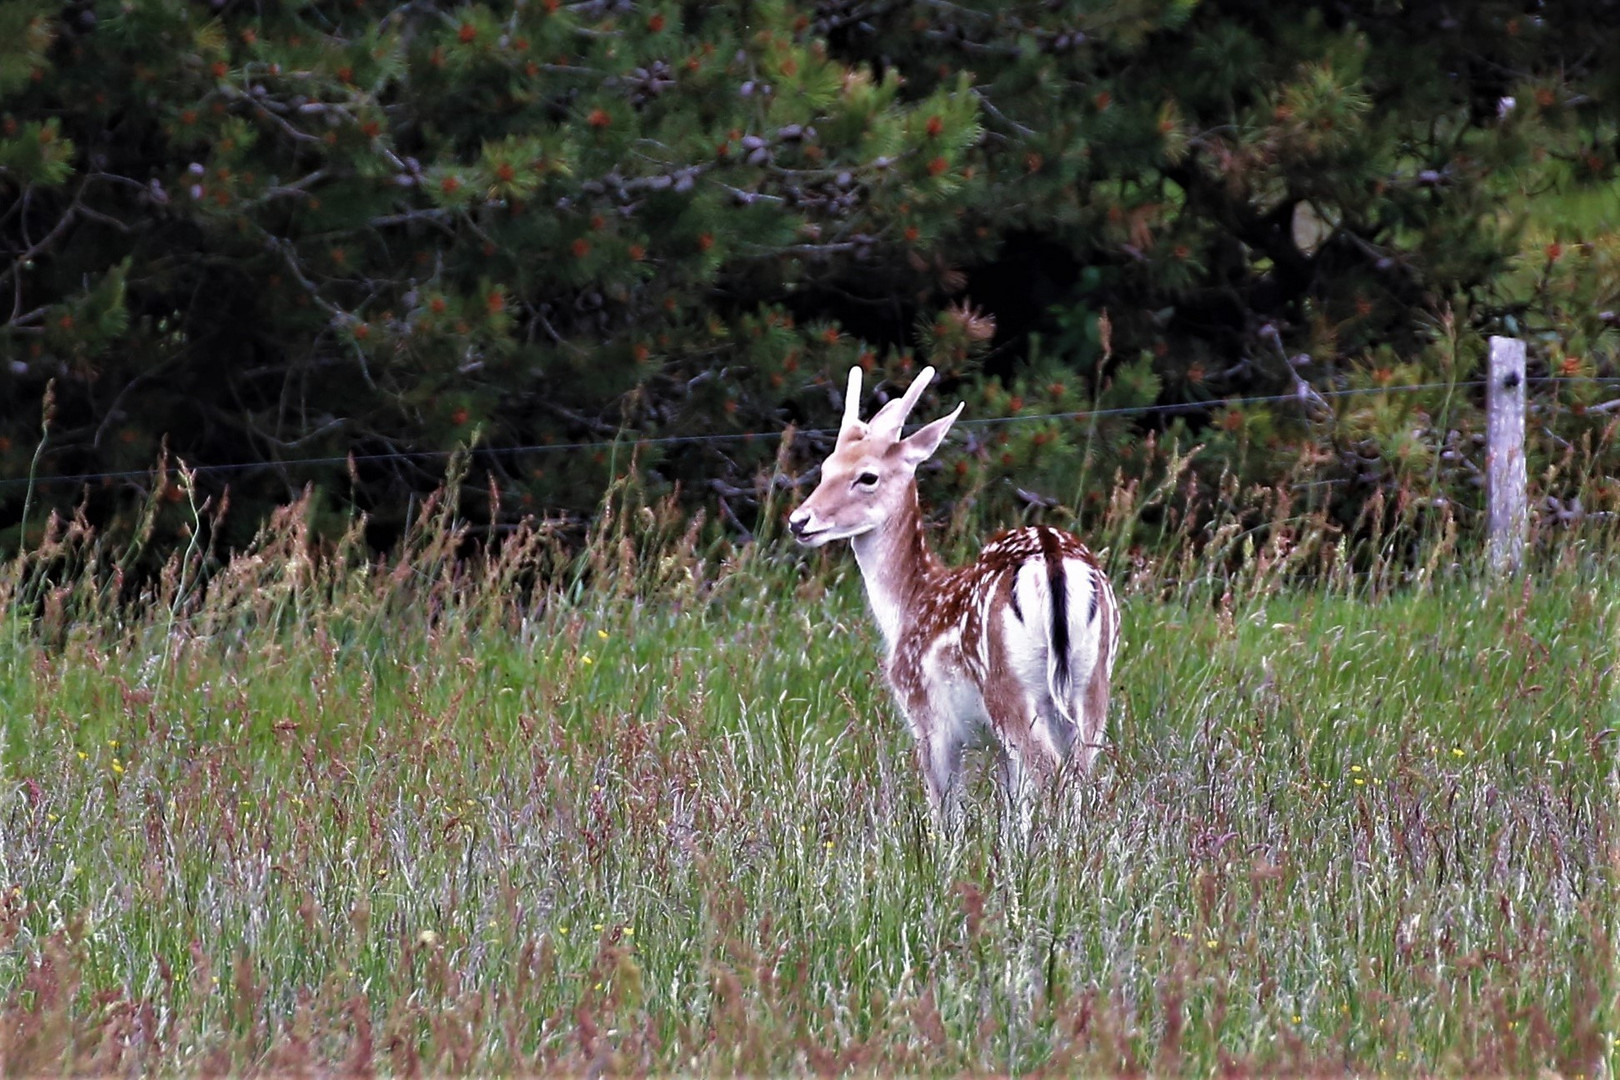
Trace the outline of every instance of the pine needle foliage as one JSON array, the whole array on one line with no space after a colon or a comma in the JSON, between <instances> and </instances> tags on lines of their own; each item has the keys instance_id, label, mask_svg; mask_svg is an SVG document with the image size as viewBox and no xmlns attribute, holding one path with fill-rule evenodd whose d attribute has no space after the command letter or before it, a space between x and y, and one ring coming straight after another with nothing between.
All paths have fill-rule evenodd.
<instances>
[{"instance_id":1,"label":"pine needle foliage","mask_svg":"<svg viewBox=\"0 0 1620 1080\"><path fill-rule=\"evenodd\" d=\"M17 0L0 13L0 544L13 551L41 539L22 535L20 479L40 447L39 400L54 377L60 419L39 455L39 497L131 536L150 490L139 477L165 450L196 466L205 497L231 493L227 541L245 545L271 510L316 483L319 533L340 536L352 508L370 512L374 542L396 539L458 446L479 454L461 503L475 517L570 516L580 529L637 440L804 429L787 479L818 459L848 365L871 367L884 394L926 360L980 417L1175 406L1174 411L1022 424L972 437L961 467L934 478L937 496L999 520L1019 514L1095 520L1113 477L1146 479L1145 437L1202 448L1189 474L1207 496L1223 482L1278 483L1306 461L1324 501L1346 526L1412 489L1470 520L1478 508L1478 367L1489 332L1529 338L1539 406L1532 474L1580 453L1614 471L1611 395L1617 320L1614 4L1292 4L1150 0L1004 4L523 2L506 5L59 4ZM774 441L648 443L632 451L648 492L676 491L734 530L769 528ZM158 548L184 544L188 514L178 493L154 521ZM1615 512L1620 490L1605 488L1582 512ZM1567 513L1569 490L1538 490Z\"/></svg>"}]
</instances>

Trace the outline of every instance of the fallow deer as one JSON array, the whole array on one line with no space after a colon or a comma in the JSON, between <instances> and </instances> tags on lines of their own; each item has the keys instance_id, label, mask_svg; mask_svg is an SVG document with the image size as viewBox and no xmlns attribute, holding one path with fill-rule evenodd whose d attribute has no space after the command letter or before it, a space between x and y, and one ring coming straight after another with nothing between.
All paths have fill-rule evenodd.
<instances>
[{"instance_id":1,"label":"fallow deer","mask_svg":"<svg viewBox=\"0 0 1620 1080\"><path fill-rule=\"evenodd\" d=\"M848 538L887 650L886 677L911 729L936 825L953 828L960 822L963 750L979 744L996 750L1007 802L1027 829L1032 789L1045 784L1071 759L1087 771L1102 744L1112 668L1119 639L1119 611L1111 588L1094 555L1073 534L1043 526L1021 528L996 535L969 566L950 569L934 555L924 535L915 479L916 467L933 455L966 403L902 439L901 428L935 372L924 368L902 396L885 404L868 423L860 420L861 369L850 370L841 428L815 490L789 517L790 532L801 544L813 547Z\"/></svg>"}]
</instances>

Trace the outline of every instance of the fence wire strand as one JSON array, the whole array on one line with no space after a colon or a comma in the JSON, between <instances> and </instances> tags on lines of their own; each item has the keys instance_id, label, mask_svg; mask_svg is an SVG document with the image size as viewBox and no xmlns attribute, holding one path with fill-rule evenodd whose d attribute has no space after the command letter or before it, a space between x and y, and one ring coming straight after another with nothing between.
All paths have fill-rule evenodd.
<instances>
[{"instance_id":1,"label":"fence wire strand","mask_svg":"<svg viewBox=\"0 0 1620 1080\"><path fill-rule=\"evenodd\" d=\"M774 431L651 436L523 445L504 447L492 446L437 450L398 451L182 466L197 475L216 475L267 469L288 469L399 461L431 462L446 461L458 454L511 457L538 454L587 452L623 448L637 450L652 448L780 440L788 429ZM1297 392L1202 401L966 419L958 422L957 428L972 429L1031 423L1071 422L1125 416L1184 415L1210 410L1399 393L1477 389L1485 386L1485 380L1475 380L1321 390L1303 383ZM35 488L151 478L156 467L34 477ZM1557 384L1620 385L1620 377L1534 376L1525 379L1528 384ZM837 434L837 428L793 429L796 436L830 437ZM25 486L30 477L0 478L0 491ZM182 465L167 466L165 475L178 474Z\"/></svg>"}]
</instances>

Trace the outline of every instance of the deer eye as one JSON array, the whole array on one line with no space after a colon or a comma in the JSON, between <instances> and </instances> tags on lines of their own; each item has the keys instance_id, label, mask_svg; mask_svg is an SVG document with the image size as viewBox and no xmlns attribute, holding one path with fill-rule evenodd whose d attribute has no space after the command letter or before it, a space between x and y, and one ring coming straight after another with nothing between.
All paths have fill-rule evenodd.
<instances>
[{"instance_id":1,"label":"deer eye","mask_svg":"<svg viewBox=\"0 0 1620 1080\"><path fill-rule=\"evenodd\" d=\"M866 488L873 488L879 483L879 478L877 474L872 472L864 472L858 476L855 482L858 486Z\"/></svg>"}]
</instances>

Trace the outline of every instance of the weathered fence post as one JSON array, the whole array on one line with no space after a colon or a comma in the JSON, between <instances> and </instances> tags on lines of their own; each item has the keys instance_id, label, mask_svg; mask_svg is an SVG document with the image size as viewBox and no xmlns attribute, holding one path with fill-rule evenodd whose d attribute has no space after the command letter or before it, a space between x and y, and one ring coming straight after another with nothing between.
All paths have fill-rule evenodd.
<instances>
[{"instance_id":1,"label":"weathered fence post","mask_svg":"<svg viewBox=\"0 0 1620 1080\"><path fill-rule=\"evenodd\" d=\"M1527 475L1524 449L1525 427L1525 344L1517 339L1495 336L1490 338L1489 368L1487 391L1487 510L1489 563L1495 573L1515 573L1522 565L1528 522L1526 487Z\"/></svg>"}]
</instances>

